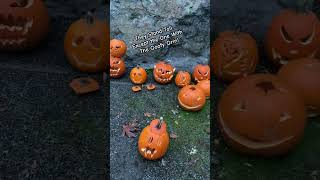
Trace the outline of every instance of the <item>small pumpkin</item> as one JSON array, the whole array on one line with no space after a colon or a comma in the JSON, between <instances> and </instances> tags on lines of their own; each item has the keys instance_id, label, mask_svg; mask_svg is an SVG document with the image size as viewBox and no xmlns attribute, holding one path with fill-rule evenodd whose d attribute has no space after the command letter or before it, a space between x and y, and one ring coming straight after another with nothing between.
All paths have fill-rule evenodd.
<instances>
[{"instance_id":1,"label":"small pumpkin","mask_svg":"<svg viewBox=\"0 0 320 180\"><path fill-rule=\"evenodd\" d=\"M138 144L138 150L143 157L149 160L156 160L162 158L165 154L166 153L169 146L169 135L167 131L167 126L165 122L161 119L155 119L151 121L150 125L149 125L143 129L139 137Z\"/></svg>"},{"instance_id":2,"label":"small pumpkin","mask_svg":"<svg viewBox=\"0 0 320 180\"><path fill-rule=\"evenodd\" d=\"M200 88L195 85L187 85L180 90L178 94L178 101L180 106L184 109L190 111L197 111L201 110L204 106L206 101L206 98L204 93Z\"/></svg>"},{"instance_id":3,"label":"small pumpkin","mask_svg":"<svg viewBox=\"0 0 320 180\"><path fill-rule=\"evenodd\" d=\"M49 30L49 17L47 9L43 1L41 0L0 0L0 32L1 36L0 41L0 50L15 51L24 50L32 48L39 44L47 35Z\"/></svg>"},{"instance_id":4,"label":"small pumpkin","mask_svg":"<svg viewBox=\"0 0 320 180\"><path fill-rule=\"evenodd\" d=\"M303 97L309 117L314 117L320 115L320 60L312 58L303 58L297 60L291 61L280 69L278 73L278 76L285 81L295 90L299 93L299 95Z\"/></svg>"},{"instance_id":5,"label":"small pumpkin","mask_svg":"<svg viewBox=\"0 0 320 180\"><path fill-rule=\"evenodd\" d=\"M118 78L124 75L126 70L126 67L124 61L120 58L110 56L110 77L113 78Z\"/></svg>"},{"instance_id":6,"label":"small pumpkin","mask_svg":"<svg viewBox=\"0 0 320 180\"><path fill-rule=\"evenodd\" d=\"M292 9L284 9L277 15L273 18L269 28L267 32L265 44L267 54L272 62L278 65L282 65L286 64L290 61L296 59L306 57L314 57L319 50L320 38L320 23L318 17L311 11L300 12Z\"/></svg>"},{"instance_id":7,"label":"small pumpkin","mask_svg":"<svg viewBox=\"0 0 320 180\"><path fill-rule=\"evenodd\" d=\"M232 81L236 79L244 77L254 72L259 59L258 52L257 44L254 38L250 34L242 32L230 31L227 31L220 33L218 37L215 41L211 49L211 62L213 65L213 69L216 76L221 79L228 81Z\"/></svg>"},{"instance_id":8,"label":"small pumpkin","mask_svg":"<svg viewBox=\"0 0 320 180\"><path fill-rule=\"evenodd\" d=\"M127 46L125 42L122 40L116 39L112 39L110 42L110 52L111 56L120 58L124 56L125 55L127 50Z\"/></svg>"},{"instance_id":9,"label":"small pumpkin","mask_svg":"<svg viewBox=\"0 0 320 180\"><path fill-rule=\"evenodd\" d=\"M166 62L162 61L158 62L160 63L155 64L153 72L154 77L155 81L161 84L166 84L171 82L175 71L175 68L170 64Z\"/></svg>"},{"instance_id":10,"label":"small pumpkin","mask_svg":"<svg viewBox=\"0 0 320 180\"><path fill-rule=\"evenodd\" d=\"M199 81L196 86L202 90L207 98L211 97L210 96L210 80L201 80L203 81Z\"/></svg>"},{"instance_id":11,"label":"small pumpkin","mask_svg":"<svg viewBox=\"0 0 320 180\"><path fill-rule=\"evenodd\" d=\"M189 72L185 71L179 71L176 76L175 79L175 84L179 87L183 87L190 84L191 80L191 74L190 76Z\"/></svg>"},{"instance_id":12,"label":"small pumpkin","mask_svg":"<svg viewBox=\"0 0 320 180\"><path fill-rule=\"evenodd\" d=\"M83 72L96 72L105 71L107 67L107 50L106 52L108 37L108 30L106 21L97 19L93 16L92 12L88 12L87 17L76 21L70 26L65 36L64 47L65 53L71 65L75 68Z\"/></svg>"},{"instance_id":13,"label":"small pumpkin","mask_svg":"<svg viewBox=\"0 0 320 180\"><path fill-rule=\"evenodd\" d=\"M193 73L193 77L196 82L207 79L210 80L210 69L209 65L199 64L195 66Z\"/></svg>"},{"instance_id":14,"label":"small pumpkin","mask_svg":"<svg viewBox=\"0 0 320 180\"><path fill-rule=\"evenodd\" d=\"M130 77L131 81L135 84L142 84L146 82L147 78L147 73L145 69L139 66L138 66L134 68L133 68L130 73Z\"/></svg>"}]
</instances>

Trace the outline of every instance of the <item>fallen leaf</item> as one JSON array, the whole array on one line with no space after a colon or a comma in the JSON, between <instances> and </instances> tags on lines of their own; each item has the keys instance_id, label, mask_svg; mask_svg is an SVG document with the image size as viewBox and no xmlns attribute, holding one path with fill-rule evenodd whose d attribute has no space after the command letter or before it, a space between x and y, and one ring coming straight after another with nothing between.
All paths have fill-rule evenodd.
<instances>
[{"instance_id":1,"label":"fallen leaf","mask_svg":"<svg viewBox=\"0 0 320 180\"><path fill-rule=\"evenodd\" d=\"M179 125L178 121L174 121L175 124L178 125Z\"/></svg>"},{"instance_id":2,"label":"fallen leaf","mask_svg":"<svg viewBox=\"0 0 320 180\"><path fill-rule=\"evenodd\" d=\"M132 122L130 122L122 126L122 136L126 136L130 138L133 138L137 136L136 133L141 130L138 127L138 123L135 121Z\"/></svg>"},{"instance_id":3,"label":"fallen leaf","mask_svg":"<svg viewBox=\"0 0 320 180\"><path fill-rule=\"evenodd\" d=\"M174 133L170 133L170 138L172 139L176 139L178 136Z\"/></svg>"},{"instance_id":4,"label":"fallen leaf","mask_svg":"<svg viewBox=\"0 0 320 180\"><path fill-rule=\"evenodd\" d=\"M144 116L149 117L153 116L152 115L151 113L147 112L146 113L145 111Z\"/></svg>"},{"instance_id":5,"label":"fallen leaf","mask_svg":"<svg viewBox=\"0 0 320 180\"><path fill-rule=\"evenodd\" d=\"M164 166L166 166L166 162L163 158L161 161L161 165Z\"/></svg>"}]
</instances>

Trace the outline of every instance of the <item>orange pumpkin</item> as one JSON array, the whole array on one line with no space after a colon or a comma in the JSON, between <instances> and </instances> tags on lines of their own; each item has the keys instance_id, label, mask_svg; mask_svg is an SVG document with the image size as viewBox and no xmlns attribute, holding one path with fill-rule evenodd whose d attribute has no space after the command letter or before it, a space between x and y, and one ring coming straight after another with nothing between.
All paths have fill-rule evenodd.
<instances>
[{"instance_id":1,"label":"orange pumpkin","mask_svg":"<svg viewBox=\"0 0 320 180\"><path fill-rule=\"evenodd\" d=\"M207 98L210 97L210 80L201 80L203 81L199 81L196 86L202 90Z\"/></svg>"},{"instance_id":2,"label":"orange pumpkin","mask_svg":"<svg viewBox=\"0 0 320 180\"><path fill-rule=\"evenodd\" d=\"M215 75L221 79L228 81L232 81L236 79L244 77L254 72L259 59L258 52L257 44L254 38L250 34L241 32L231 31L227 31L220 33L218 37L215 41L211 50L211 63L213 64L213 68Z\"/></svg>"},{"instance_id":3,"label":"orange pumpkin","mask_svg":"<svg viewBox=\"0 0 320 180\"><path fill-rule=\"evenodd\" d=\"M175 79L175 84L179 87L183 87L190 84L191 80L191 76L190 76L189 72L183 71L179 71L176 76Z\"/></svg>"},{"instance_id":4,"label":"orange pumpkin","mask_svg":"<svg viewBox=\"0 0 320 180\"><path fill-rule=\"evenodd\" d=\"M181 107L186 110L193 111L197 111L201 110L204 106L206 101L206 98L204 92L198 87L194 85L187 85L180 90L178 94L178 101Z\"/></svg>"},{"instance_id":5,"label":"orange pumpkin","mask_svg":"<svg viewBox=\"0 0 320 180\"><path fill-rule=\"evenodd\" d=\"M110 77L113 78L118 78L124 75L126 70L126 67L124 61L120 58L118 58L110 56Z\"/></svg>"},{"instance_id":6,"label":"orange pumpkin","mask_svg":"<svg viewBox=\"0 0 320 180\"><path fill-rule=\"evenodd\" d=\"M210 80L210 69L209 65L208 65L199 64L195 66L193 73L193 77L196 82L207 79Z\"/></svg>"},{"instance_id":7,"label":"orange pumpkin","mask_svg":"<svg viewBox=\"0 0 320 180\"><path fill-rule=\"evenodd\" d=\"M159 159L164 156L167 151L169 144L169 136L167 130L167 126L165 122L161 120L157 119L155 119L151 121L150 125L149 125L143 129L139 137L138 144L138 150L143 157L149 160L155 160Z\"/></svg>"},{"instance_id":8,"label":"orange pumpkin","mask_svg":"<svg viewBox=\"0 0 320 180\"><path fill-rule=\"evenodd\" d=\"M270 59L274 63L280 65L287 64L290 60L306 57L314 57L319 50L320 38L320 24L319 20L316 15L312 11L303 12L299 12L295 10L287 9L281 11L278 15L274 17L270 26L267 32L266 40L265 44L267 53Z\"/></svg>"},{"instance_id":9,"label":"orange pumpkin","mask_svg":"<svg viewBox=\"0 0 320 180\"><path fill-rule=\"evenodd\" d=\"M42 0L0 0L0 11L1 15L0 22L0 32L1 36L0 41L0 49L10 51L23 50L32 48L37 45L46 37L49 30L49 18L47 9L45 5Z\"/></svg>"},{"instance_id":10,"label":"orange pumpkin","mask_svg":"<svg viewBox=\"0 0 320 180\"><path fill-rule=\"evenodd\" d=\"M140 67L141 66L136 66L138 67L133 68L130 73L130 77L131 81L135 84L142 84L146 82L147 78L147 73L144 68Z\"/></svg>"},{"instance_id":11,"label":"orange pumpkin","mask_svg":"<svg viewBox=\"0 0 320 180\"><path fill-rule=\"evenodd\" d=\"M175 68L170 64L166 62L162 61L161 61L155 65L154 68L153 73L155 81L156 81L161 84L165 84L170 83L173 77L175 70Z\"/></svg>"},{"instance_id":12,"label":"orange pumpkin","mask_svg":"<svg viewBox=\"0 0 320 180\"><path fill-rule=\"evenodd\" d=\"M110 42L110 52L111 56L120 58L124 56L125 55L127 50L127 46L125 42L122 40L116 39L112 39Z\"/></svg>"},{"instance_id":13,"label":"orange pumpkin","mask_svg":"<svg viewBox=\"0 0 320 180\"><path fill-rule=\"evenodd\" d=\"M105 71L107 67L107 51L106 51L108 39L108 31L107 24L105 20L101 20L95 19L91 13L88 13L86 19L81 19L73 23L69 28L65 36L64 47L65 53L71 65L75 68L81 71L86 72L96 72Z\"/></svg>"}]
</instances>

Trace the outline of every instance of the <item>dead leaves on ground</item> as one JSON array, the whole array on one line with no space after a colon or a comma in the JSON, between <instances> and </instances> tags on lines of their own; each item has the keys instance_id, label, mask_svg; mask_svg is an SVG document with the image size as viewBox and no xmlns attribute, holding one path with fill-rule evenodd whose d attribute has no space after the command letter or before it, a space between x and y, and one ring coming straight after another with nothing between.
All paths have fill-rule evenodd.
<instances>
[{"instance_id":1,"label":"dead leaves on ground","mask_svg":"<svg viewBox=\"0 0 320 180\"><path fill-rule=\"evenodd\" d=\"M134 138L138 135L136 134L141 130L138 126L140 125L136 122L138 121L134 121L132 122L126 123L126 124L122 126L122 136L126 136L130 138Z\"/></svg>"}]
</instances>

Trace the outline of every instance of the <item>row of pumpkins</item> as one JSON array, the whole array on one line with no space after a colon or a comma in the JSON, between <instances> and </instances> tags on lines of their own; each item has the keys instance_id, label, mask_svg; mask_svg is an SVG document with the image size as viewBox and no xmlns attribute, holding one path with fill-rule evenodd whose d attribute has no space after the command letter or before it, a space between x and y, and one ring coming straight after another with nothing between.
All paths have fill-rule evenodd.
<instances>
[{"instance_id":1,"label":"row of pumpkins","mask_svg":"<svg viewBox=\"0 0 320 180\"><path fill-rule=\"evenodd\" d=\"M265 47L268 57L275 66L280 68L277 75L267 73L250 75L255 72L259 57L258 50L255 40L247 33L232 31L220 32L211 49L211 62L213 65L215 75L219 78L231 83L226 89L219 101L217 115L218 123L224 138L228 145L233 149L240 152L253 155L272 156L284 154L290 151L303 137L305 126L307 121L307 117L314 117L320 114L320 60L316 58L317 52L319 55L320 43L320 23L316 15L310 11L302 13L291 9L284 9L278 15L274 17L266 35Z\"/></svg>"},{"instance_id":2,"label":"row of pumpkins","mask_svg":"<svg viewBox=\"0 0 320 180\"><path fill-rule=\"evenodd\" d=\"M178 101L180 106L184 109L190 111L200 111L204 106L206 101L206 97L210 97L210 69L209 65L205 65L199 64L195 66L193 73L193 78L197 85L190 85L192 79L190 73L186 71L179 71L176 75L174 78L175 68L170 63L163 61L161 61L154 65L153 76L155 81L161 84L167 84L172 82L173 78L175 79L175 84L181 89L178 94ZM152 120L150 124L141 131L138 142L138 150L143 157L150 160L155 160L164 156L168 148L170 139L167 130L167 126L164 120L161 118ZM123 58L126 53L127 49L126 43L124 41L117 39L112 39L110 42L110 78L120 78L126 73L126 67ZM136 66L130 72L130 78L133 84L139 85L144 84L147 80L147 72L142 66Z\"/></svg>"}]
</instances>

